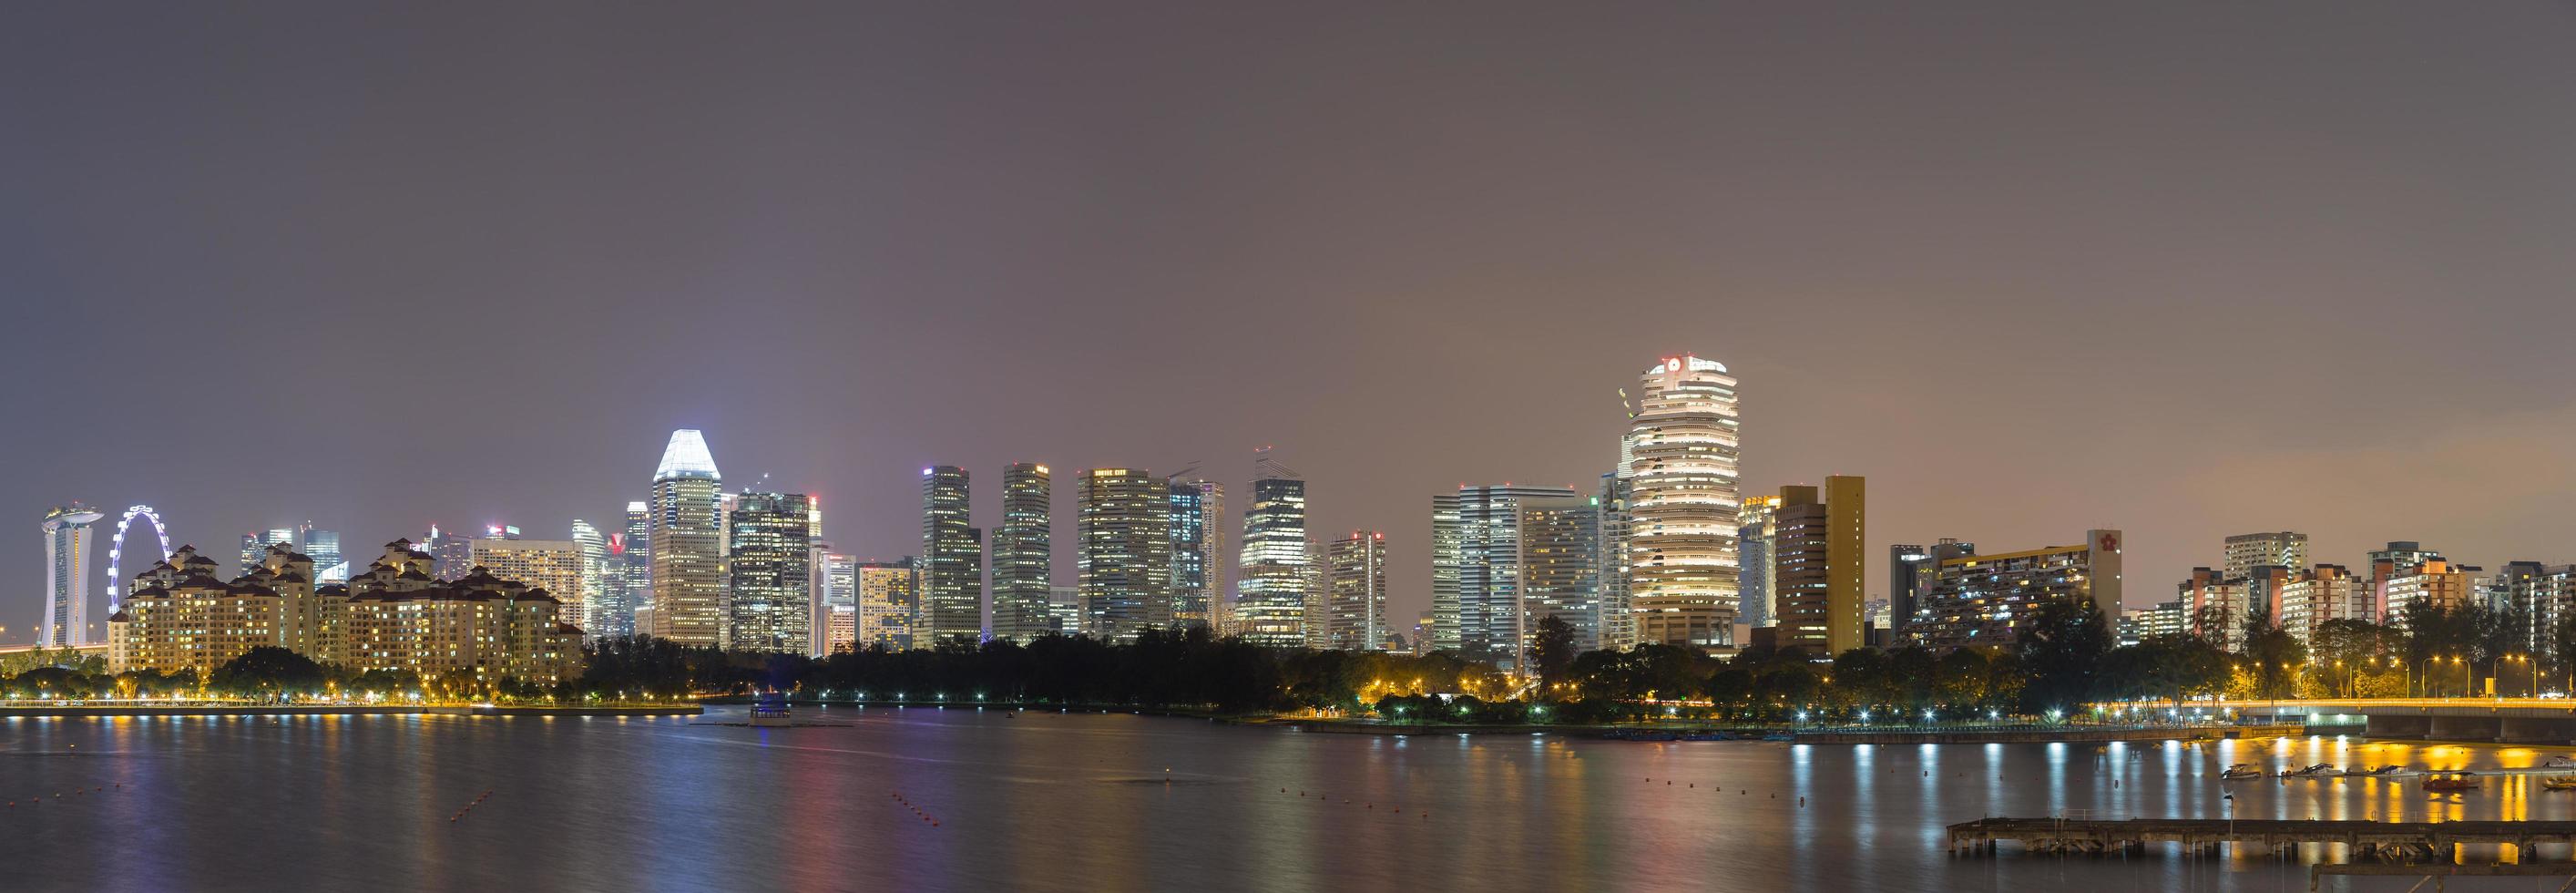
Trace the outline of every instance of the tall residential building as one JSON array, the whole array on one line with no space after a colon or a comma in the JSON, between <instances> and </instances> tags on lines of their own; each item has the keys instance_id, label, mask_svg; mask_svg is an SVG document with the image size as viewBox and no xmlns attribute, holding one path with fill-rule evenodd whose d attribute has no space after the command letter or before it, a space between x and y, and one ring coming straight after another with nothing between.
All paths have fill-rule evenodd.
<instances>
[{"instance_id":1,"label":"tall residential building","mask_svg":"<svg viewBox=\"0 0 2576 893\"><path fill-rule=\"evenodd\" d=\"M581 626L587 636L598 636L597 628L604 618L600 616L607 606L605 594L609 581L608 539L599 528L582 519L574 519L570 528L570 541L574 543L580 556L581 572L581 590L575 594L577 609L567 605L566 611L578 610L568 620Z\"/></svg>"},{"instance_id":2,"label":"tall residential building","mask_svg":"<svg viewBox=\"0 0 2576 893\"><path fill-rule=\"evenodd\" d=\"M976 642L982 638L983 590L982 544L971 522L968 472L956 466L936 466L923 469L923 562L921 586L921 621L915 629L916 644L924 648L949 640Z\"/></svg>"},{"instance_id":3,"label":"tall residential building","mask_svg":"<svg viewBox=\"0 0 2576 893\"><path fill-rule=\"evenodd\" d=\"M1209 540L1213 532L1210 528L1205 494L1196 483L1168 482L1171 548L1171 594L1175 624L1205 626L1214 629L1210 568Z\"/></svg>"},{"instance_id":4,"label":"tall residential building","mask_svg":"<svg viewBox=\"0 0 2576 893\"><path fill-rule=\"evenodd\" d=\"M720 515L721 477L700 432L692 429L675 430L656 469L651 489L650 564L650 634L687 646L721 646L727 578L723 548L725 534Z\"/></svg>"},{"instance_id":5,"label":"tall residential building","mask_svg":"<svg viewBox=\"0 0 2576 893\"><path fill-rule=\"evenodd\" d=\"M2085 542L2013 552L1941 558L1929 595L1921 599L1917 622L1909 633L1923 644L1937 649L2011 644L2037 608L2050 601L2082 600L2093 602L2107 625L2121 615L2123 540L2119 530L2088 530ZM1946 541L1935 549L1936 556L1947 548L1973 553L1973 546Z\"/></svg>"},{"instance_id":6,"label":"tall residential building","mask_svg":"<svg viewBox=\"0 0 2576 893\"><path fill-rule=\"evenodd\" d=\"M856 647L901 650L915 647L913 628L918 611L921 562L914 556L892 561L861 561L854 564L858 609Z\"/></svg>"},{"instance_id":7,"label":"tall residential building","mask_svg":"<svg viewBox=\"0 0 2576 893\"><path fill-rule=\"evenodd\" d=\"M341 549L340 535L335 531L318 529L308 520L298 528L298 551L310 557L314 562L315 584L320 585L346 583L351 573Z\"/></svg>"},{"instance_id":8,"label":"tall residential building","mask_svg":"<svg viewBox=\"0 0 2576 893\"><path fill-rule=\"evenodd\" d=\"M1535 645L1540 623L1551 615L1574 629L1576 651L1598 650L1603 644L1602 619L1605 615L1599 592L1602 549L1598 507L1590 497L1570 497L1522 500L1519 506L1520 583L1523 591L1521 652L1524 656Z\"/></svg>"},{"instance_id":9,"label":"tall residential building","mask_svg":"<svg viewBox=\"0 0 2576 893\"><path fill-rule=\"evenodd\" d=\"M1167 483L1142 469L1104 468L1087 471L1081 478L1078 499L1078 585L1097 636L1113 641L1130 640L1146 628L1173 626L1170 507Z\"/></svg>"},{"instance_id":10,"label":"tall residential building","mask_svg":"<svg viewBox=\"0 0 2576 893\"><path fill-rule=\"evenodd\" d=\"M1390 633L1386 618L1386 548L1384 532L1357 531L1347 538L1335 540L1326 548L1329 571L1329 591L1321 625L1325 631L1324 647L1339 650L1386 650Z\"/></svg>"},{"instance_id":11,"label":"tall residential building","mask_svg":"<svg viewBox=\"0 0 2576 893\"><path fill-rule=\"evenodd\" d=\"M1686 355L1668 358L1645 372L1630 428L1633 501L1630 511L1631 604L1640 641L1715 651L1734 647L1733 626L1740 609L1738 539L1740 433L1737 382L1719 362Z\"/></svg>"},{"instance_id":12,"label":"tall residential building","mask_svg":"<svg viewBox=\"0 0 2576 893\"><path fill-rule=\"evenodd\" d=\"M1236 626L1233 619L1230 579L1226 571L1226 520L1224 490L1221 484L1211 480L1199 479L1174 484L1176 512L1181 502L1180 492L1183 486L1194 492L1192 527L1199 533L1193 542L1182 539L1179 518L1175 520L1176 550L1195 542L1196 557L1192 561L1192 573L1201 591L1194 597L1204 601L1204 621L1213 633L1221 636L1234 633ZM1174 566L1181 566L1177 551Z\"/></svg>"},{"instance_id":13,"label":"tall residential building","mask_svg":"<svg viewBox=\"0 0 2576 893\"><path fill-rule=\"evenodd\" d=\"M1002 518L992 537L992 636L1025 643L1054 629L1048 613L1048 591L1052 585L1051 504L1051 476L1047 466L1020 462L1006 467L1003 478Z\"/></svg>"},{"instance_id":14,"label":"tall residential building","mask_svg":"<svg viewBox=\"0 0 2576 893\"><path fill-rule=\"evenodd\" d=\"M419 551L432 556L431 573L438 579L461 579L468 575L473 565L471 554L472 538L453 531L443 531L435 523L419 544ZM256 561L247 561L245 570Z\"/></svg>"},{"instance_id":15,"label":"tall residential building","mask_svg":"<svg viewBox=\"0 0 2576 893\"><path fill-rule=\"evenodd\" d=\"M2400 577L2413 574L2415 569L2430 561L2442 561L2446 559L2440 551L2423 548L2418 541L2389 541L2384 548L2368 551L2366 559L2370 569L2370 586L2373 609L2384 623L2394 621L2396 609L2389 590L2393 581Z\"/></svg>"},{"instance_id":16,"label":"tall residential building","mask_svg":"<svg viewBox=\"0 0 2576 893\"><path fill-rule=\"evenodd\" d=\"M2399 567L2383 579L2382 591L2386 621L2394 625L2403 625L2408 607L2418 603L2429 603L2448 609L2456 609L2470 605L2476 594L2475 577L2479 575L2479 568L2456 565L2438 557L2424 560L2410 566Z\"/></svg>"},{"instance_id":17,"label":"tall residential building","mask_svg":"<svg viewBox=\"0 0 2576 893\"><path fill-rule=\"evenodd\" d=\"M1743 497L1739 508L1738 545L1740 567L1739 592L1742 622L1754 628L1781 624L1776 578L1777 564L1773 551L1782 497L1777 495Z\"/></svg>"},{"instance_id":18,"label":"tall residential building","mask_svg":"<svg viewBox=\"0 0 2576 893\"><path fill-rule=\"evenodd\" d=\"M1245 528L1239 563L1239 597L1235 609L1238 633L1255 644L1295 647L1305 644L1304 613L1308 581L1305 481L1264 454L1257 460L1258 476L1250 485L1250 500L1243 514Z\"/></svg>"},{"instance_id":19,"label":"tall residential building","mask_svg":"<svg viewBox=\"0 0 2576 893\"><path fill-rule=\"evenodd\" d=\"M1821 495L1814 486L1781 487L1771 559L1774 569L1777 639L1782 646L1799 646L1821 655L1836 655L1865 646L1864 590L1865 479L1858 476L1828 476Z\"/></svg>"},{"instance_id":20,"label":"tall residential building","mask_svg":"<svg viewBox=\"0 0 2576 893\"><path fill-rule=\"evenodd\" d=\"M49 510L42 522L47 580L44 609L39 628L38 645L57 648L86 644L93 638L88 631L87 604L91 588L87 569L93 562L95 523L103 517L102 513L76 502Z\"/></svg>"},{"instance_id":21,"label":"tall residential building","mask_svg":"<svg viewBox=\"0 0 2576 893\"><path fill-rule=\"evenodd\" d=\"M1456 616L1456 651L1463 659L1489 661L1505 671L1525 668L1525 647L1541 615L1533 615L1524 581L1532 559L1524 541L1524 506L1563 510L1590 506L1568 488L1504 485L1461 486L1457 492L1434 498L1435 569L1444 564L1455 568L1455 587L1445 592L1435 587L1434 613L1438 620Z\"/></svg>"},{"instance_id":22,"label":"tall residential building","mask_svg":"<svg viewBox=\"0 0 2576 893\"><path fill-rule=\"evenodd\" d=\"M1602 475L1602 493L1595 498L1599 544L1595 564L1599 578L1597 588L1601 648L1619 650L1631 649L1636 643L1629 592L1630 562L1627 546L1630 530L1630 484L1623 471Z\"/></svg>"},{"instance_id":23,"label":"tall residential building","mask_svg":"<svg viewBox=\"0 0 2576 893\"><path fill-rule=\"evenodd\" d=\"M2337 620L2371 620L2367 584L2339 565L2320 564L2298 574L2281 590L2280 624L2305 643L2323 623Z\"/></svg>"},{"instance_id":24,"label":"tall residential building","mask_svg":"<svg viewBox=\"0 0 2576 893\"><path fill-rule=\"evenodd\" d=\"M574 625L583 619L585 607L582 594L588 587L582 543L571 540L536 540L522 539L483 539L472 541L470 552L473 566L493 577L542 591L557 602L556 615L558 622Z\"/></svg>"},{"instance_id":25,"label":"tall residential building","mask_svg":"<svg viewBox=\"0 0 2576 893\"><path fill-rule=\"evenodd\" d=\"M2309 568L2309 537L2303 533L2283 531L2226 536L2224 543L2224 574L2231 578L2246 577L2253 567L2268 565L2292 569Z\"/></svg>"},{"instance_id":26,"label":"tall residential building","mask_svg":"<svg viewBox=\"0 0 2576 893\"><path fill-rule=\"evenodd\" d=\"M1911 623L1915 613L1919 588L1928 584L1932 569L1930 552L1922 545L1898 544L1890 547L1889 575L1890 633L1900 633Z\"/></svg>"},{"instance_id":27,"label":"tall residential building","mask_svg":"<svg viewBox=\"0 0 2576 893\"><path fill-rule=\"evenodd\" d=\"M727 563L729 574L726 646L729 650L810 655L812 648L814 507L809 495L754 491L737 494L733 510L728 514Z\"/></svg>"}]
</instances>

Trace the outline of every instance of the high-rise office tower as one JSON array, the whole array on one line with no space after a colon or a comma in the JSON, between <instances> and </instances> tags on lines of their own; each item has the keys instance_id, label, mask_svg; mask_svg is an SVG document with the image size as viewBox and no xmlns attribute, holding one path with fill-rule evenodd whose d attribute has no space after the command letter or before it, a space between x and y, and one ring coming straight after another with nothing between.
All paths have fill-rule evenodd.
<instances>
[{"instance_id":1,"label":"high-rise office tower","mask_svg":"<svg viewBox=\"0 0 2576 893\"><path fill-rule=\"evenodd\" d=\"M928 647L950 640L979 642L983 635L983 585L982 546L979 532L971 523L968 472L954 465L923 468L923 560L919 623L915 631L917 646Z\"/></svg>"},{"instance_id":2,"label":"high-rise office tower","mask_svg":"<svg viewBox=\"0 0 2576 893\"><path fill-rule=\"evenodd\" d=\"M1211 534L1204 494L1197 484L1175 481L1168 483L1172 561L1171 594L1175 624L1182 625L1212 626L1208 539Z\"/></svg>"},{"instance_id":3,"label":"high-rise office tower","mask_svg":"<svg viewBox=\"0 0 2576 893\"><path fill-rule=\"evenodd\" d=\"M95 524L104 514L77 502L49 510L42 521L47 579L44 610L39 626L37 644L48 647L67 647L89 643L86 605L91 588L88 574L96 537Z\"/></svg>"},{"instance_id":4,"label":"high-rise office tower","mask_svg":"<svg viewBox=\"0 0 2576 893\"><path fill-rule=\"evenodd\" d=\"M1622 471L1602 475L1602 492L1595 498L1599 547L1596 559L1600 648L1622 650L1632 648L1636 642L1630 598L1628 540L1630 528L1629 504L1631 499L1629 480Z\"/></svg>"},{"instance_id":5,"label":"high-rise office tower","mask_svg":"<svg viewBox=\"0 0 2576 893\"><path fill-rule=\"evenodd\" d=\"M1711 650L1731 648L1739 595L1738 537L1740 430L1737 382L1719 362L1686 355L1668 358L1643 374L1637 406L1631 422L1633 503L1630 510L1631 603L1640 641Z\"/></svg>"},{"instance_id":6,"label":"high-rise office tower","mask_svg":"<svg viewBox=\"0 0 2576 893\"><path fill-rule=\"evenodd\" d=\"M1773 550L1777 529L1777 512L1781 505L1781 496L1745 496L1741 502L1738 521L1739 583L1739 602L1742 608L1740 620L1753 627L1771 626L1779 622L1778 592L1775 580L1777 570Z\"/></svg>"},{"instance_id":7,"label":"high-rise office tower","mask_svg":"<svg viewBox=\"0 0 2576 893\"><path fill-rule=\"evenodd\" d=\"M473 540L470 545L471 562L497 580L515 582L531 588L543 590L557 602L557 622L578 625L587 607L582 594L587 588L581 544L574 540L486 539Z\"/></svg>"},{"instance_id":8,"label":"high-rise office tower","mask_svg":"<svg viewBox=\"0 0 2576 893\"><path fill-rule=\"evenodd\" d=\"M1082 476L1078 504L1078 585L1098 636L1113 641L1131 640L1146 627L1172 627L1170 506L1167 483L1142 469L1108 468L1090 470Z\"/></svg>"},{"instance_id":9,"label":"high-rise office tower","mask_svg":"<svg viewBox=\"0 0 2576 893\"><path fill-rule=\"evenodd\" d=\"M1828 476L1821 495L1815 486L1785 486L1780 489L1772 547L1778 643L1802 648L1824 657L1865 646L1864 591L1865 480L1857 476Z\"/></svg>"},{"instance_id":10,"label":"high-rise office tower","mask_svg":"<svg viewBox=\"0 0 2576 893\"><path fill-rule=\"evenodd\" d=\"M1574 629L1576 651L1598 650L1603 642L1602 607L1599 596L1601 543L1598 508L1591 497L1565 497L1523 500L1519 507L1520 576L1523 595L1522 655L1535 645L1541 621L1553 616Z\"/></svg>"},{"instance_id":11,"label":"high-rise office tower","mask_svg":"<svg viewBox=\"0 0 2576 893\"><path fill-rule=\"evenodd\" d=\"M421 541L419 551L432 556L431 576L440 580L457 580L467 576L472 568L471 549L472 538L450 531L443 531L434 523Z\"/></svg>"},{"instance_id":12,"label":"high-rise office tower","mask_svg":"<svg viewBox=\"0 0 2576 893\"><path fill-rule=\"evenodd\" d=\"M810 655L812 644L812 581L813 505L807 495L770 492L739 493L728 519L729 617L727 647L732 650Z\"/></svg>"},{"instance_id":13,"label":"high-rise office tower","mask_svg":"<svg viewBox=\"0 0 2576 893\"><path fill-rule=\"evenodd\" d=\"M1221 636L1235 633L1236 624L1232 615L1232 596L1226 566L1226 523L1224 488L1216 481L1201 479L1175 484L1176 493L1182 485L1195 491L1196 518L1192 522L1201 533L1196 540L1198 556L1194 561L1196 577L1202 591L1197 597L1205 602L1204 621L1213 633Z\"/></svg>"},{"instance_id":14,"label":"high-rise office tower","mask_svg":"<svg viewBox=\"0 0 2576 893\"><path fill-rule=\"evenodd\" d=\"M2253 567L2270 565L2298 571L2309 567L2309 537L2303 533L2284 531L2226 536L2224 543L2224 574L2230 578L2246 577Z\"/></svg>"},{"instance_id":15,"label":"high-rise office tower","mask_svg":"<svg viewBox=\"0 0 2576 893\"><path fill-rule=\"evenodd\" d=\"M816 636L820 643L819 651L824 655L859 649L857 613L859 602L858 559L852 555L826 550L821 557L821 602L823 606L824 634Z\"/></svg>"},{"instance_id":16,"label":"high-rise office tower","mask_svg":"<svg viewBox=\"0 0 2576 893\"><path fill-rule=\"evenodd\" d=\"M1568 488L1503 485L1464 485L1455 493L1434 497L1434 568L1455 567L1455 584L1444 593L1435 577L1434 611L1437 622L1456 616L1456 652L1465 659L1488 661L1507 671L1526 668L1524 646L1544 614L1532 615L1523 581L1530 557L1524 550L1524 504L1562 511L1591 507Z\"/></svg>"},{"instance_id":17,"label":"high-rise office tower","mask_svg":"<svg viewBox=\"0 0 2576 893\"><path fill-rule=\"evenodd\" d=\"M1006 467L1003 478L1002 518L992 537L992 636L1025 643L1054 628L1048 610L1048 591L1052 584L1051 505L1051 475L1047 466L1020 462Z\"/></svg>"},{"instance_id":18,"label":"high-rise office tower","mask_svg":"<svg viewBox=\"0 0 2576 893\"><path fill-rule=\"evenodd\" d=\"M622 519L622 529L609 535L604 565L605 573L600 603L590 611L592 627L584 627L592 638L624 638L637 633L636 612L650 601L650 524L652 515L648 502L636 501L627 503Z\"/></svg>"},{"instance_id":19,"label":"high-rise office tower","mask_svg":"<svg viewBox=\"0 0 2576 893\"><path fill-rule=\"evenodd\" d=\"M598 527L582 519L574 519L570 527L569 540L574 543L580 559L580 591L575 594L579 605L577 614L568 607L559 611L558 616L581 626L587 637L597 637L596 630L608 605L605 596L610 576L607 538Z\"/></svg>"},{"instance_id":20,"label":"high-rise office tower","mask_svg":"<svg viewBox=\"0 0 2576 893\"><path fill-rule=\"evenodd\" d=\"M913 626L918 610L921 561L910 556L892 561L859 561L854 564L858 611L856 648L908 649L914 646Z\"/></svg>"},{"instance_id":21,"label":"high-rise office tower","mask_svg":"<svg viewBox=\"0 0 2576 893\"><path fill-rule=\"evenodd\" d=\"M1890 547L1890 573L1888 594L1890 603L1890 633L1902 632L1912 621L1917 605L1917 593L1929 584L1934 565L1930 551L1921 545L1897 544Z\"/></svg>"},{"instance_id":22,"label":"high-rise office tower","mask_svg":"<svg viewBox=\"0 0 2576 893\"><path fill-rule=\"evenodd\" d=\"M658 465L652 483L650 540L651 634L685 645L719 647L724 619L724 602L727 580L723 549L725 536L720 515L721 477L700 432L692 429L675 430Z\"/></svg>"},{"instance_id":23,"label":"high-rise office tower","mask_svg":"<svg viewBox=\"0 0 2576 893\"><path fill-rule=\"evenodd\" d=\"M1356 531L1349 537L1333 541L1328 547L1329 592L1324 613L1325 647L1340 650L1385 650L1390 632L1386 622L1386 545L1383 531Z\"/></svg>"},{"instance_id":24,"label":"high-rise office tower","mask_svg":"<svg viewBox=\"0 0 2576 893\"><path fill-rule=\"evenodd\" d=\"M1306 562L1303 571L1305 601L1302 613L1305 647L1315 649L1329 648L1328 610L1329 586L1324 549L1318 541L1309 536L1305 545Z\"/></svg>"},{"instance_id":25,"label":"high-rise office tower","mask_svg":"<svg viewBox=\"0 0 2576 893\"><path fill-rule=\"evenodd\" d=\"M1465 530L1460 521L1461 496L1455 492L1433 496L1431 533L1432 605L1425 651L1460 652L1462 645L1460 562L1463 555Z\"/></svg>"},{"instance_id":26,"label":"high-rise office tower","mask_svg":"<svg viewBox=\"0 0 2576 893\"><path fill-rule=\"evenodd\" d=\"M1297 646L1305 644L1304 615L1307 587L1306 482L1264 452L1257 460L1257 477L1250 486L1250 501L1243 515L1245 527L1239 562L1239 595L1234 612L1239 634L1258 645Z\"/></svg>"},{"instance_id":27,"label":"high-rise office tower","mask_svg":"<svg viewBox=\"0 0 2576 893\"><path fill-rule=\"evenodd\" d=\"M294 530L289 528L277 528L254 534L244 534L241 538L241 571L246 574L263 563L269 545L286 545L291 551L297 547Z\"/></svg>"},{"instance_id":28,"label":"high-rise office tower","mask_svg":"<svg viewBox=\"0 0 2576 893\"><path fill-rule=\"evenodd\" d=\"M340 535L335 531L318 529L308 520L298 528L298 551L312 559L315 577L311 582L317 585L346 583L351 572L342 553Z\"/></svg>"}]
</instances>

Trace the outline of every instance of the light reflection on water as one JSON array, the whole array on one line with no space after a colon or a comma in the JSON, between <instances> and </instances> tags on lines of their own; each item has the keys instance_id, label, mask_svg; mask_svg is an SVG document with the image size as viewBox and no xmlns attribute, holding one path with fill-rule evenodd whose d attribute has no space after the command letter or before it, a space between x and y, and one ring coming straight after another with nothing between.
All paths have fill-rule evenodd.
<instances>
[{"instance_id":1,"label":"light reflection on water","mask_svg":"<svg viewBox=\"0 0 2576 893\"><path fill-rule=\"evenodd\" d=\"M2225 765L2250 762L2270 773L2320 763L2484 770L2536 767L2565 749L2374 742L2334 737L2106 744L1800 745L1754 742L1619 742L1522 735L1392 737L1288 732L1121 714L841 708L798 715L848 727L757 729L705 726L680 718L242 717L11 719L0 724L0 811L8 889L655 889L946 890L1687 889L1713 887L1830 891L1952 889L2298 889L2303 869L2259 856L2189 860L2154 849L2146 859L1950 858L1943 826L1984 816L2207 817L2236 817L2419 820L2576 818L2576 794L2543 791L2537 775L2490 776L2474 794L2433 794L2417 778L2218 779ZM2338 889L2404 889L2377 879Z\"/></svg>"}]
</instances>

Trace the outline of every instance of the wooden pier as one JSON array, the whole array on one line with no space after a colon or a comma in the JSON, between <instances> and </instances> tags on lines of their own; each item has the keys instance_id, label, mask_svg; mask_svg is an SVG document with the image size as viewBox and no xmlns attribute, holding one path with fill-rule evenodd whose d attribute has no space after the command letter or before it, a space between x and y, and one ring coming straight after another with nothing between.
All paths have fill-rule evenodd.
<instances>
[{"instance_id":1,"label":"wooden pier","mask_svg":"<svg viewBox=\"0 0 2576 893\"><path fill-rule=\"evenodd\" d=\"M2299 845L2343 845L2352 861L2411 862L2450 861L2456 845L2513 845L2519 861L2533 862L2534 847L2547 843L2576 847L2576 821L2462 821L2397 823L2353 820L1986 818L1947 827L1952 853L1962 855L1993 855L1999 841L2013 841L2032 854L2097 856L2144 855L2148 844L2179 843L2186 853L2217 854L2223 844L2292 856Z\"/></svg>"}]
</instances>

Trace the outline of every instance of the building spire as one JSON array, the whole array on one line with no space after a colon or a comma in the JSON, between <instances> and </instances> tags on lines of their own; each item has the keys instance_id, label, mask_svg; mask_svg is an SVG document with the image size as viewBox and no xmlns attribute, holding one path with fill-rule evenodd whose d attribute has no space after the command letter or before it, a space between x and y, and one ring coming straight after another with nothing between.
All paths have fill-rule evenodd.
<instances>
[{"instance_id":1,"label":"building spire","mask_svg":"<svg viewBox=\"0 0 2576 893\"><path fill-rule=\"evenodd\" d=\"M678 429L673 432L655 473L655 480L687 477L720 480L720 474L699 429Z\"/></svg>"}]
</instances>

